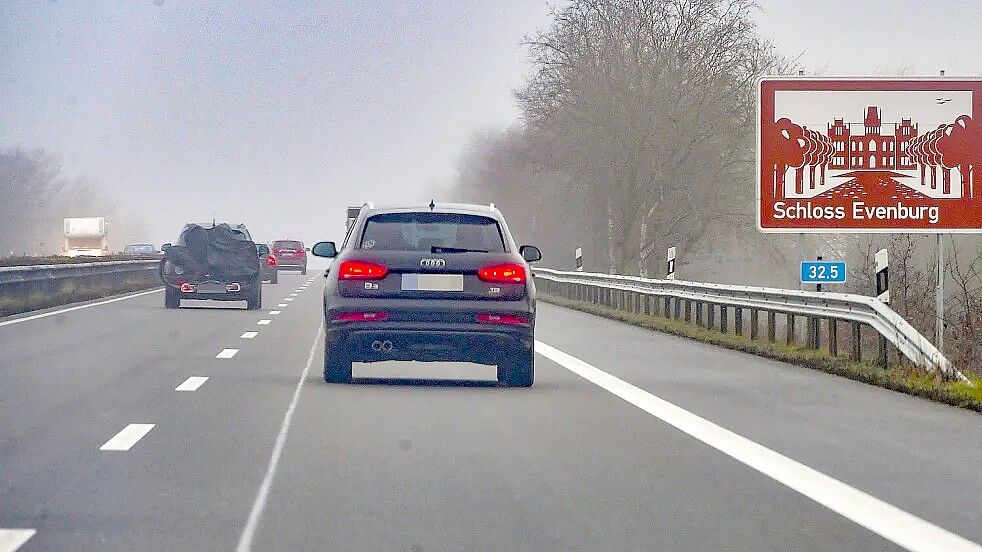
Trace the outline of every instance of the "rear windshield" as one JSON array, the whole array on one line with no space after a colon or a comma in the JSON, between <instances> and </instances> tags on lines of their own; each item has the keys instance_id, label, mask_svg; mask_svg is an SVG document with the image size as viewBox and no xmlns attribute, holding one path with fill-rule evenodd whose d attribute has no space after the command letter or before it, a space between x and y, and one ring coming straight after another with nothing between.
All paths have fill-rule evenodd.
<instances>
[{"instance_id":1,"label":"rear windshield","mask_svg":"<svg viewBox=\"0 0 982 552\"><path fill-rule=\"evenodd\" d=\"M282 241L276 241L272 244L274 249L292 249L296 250L303 249L303 245L302 242L296 241L290 241L284 240Z\"/></svg>"},{"instance_id":2,"label":"rear windshield","mask_svg":"<svg viewBox=\"0 0 982 552\"><path fill-rule=\"evenodd\" d=\"M432 247L489 252L504 252L504 242L498 223L492 218L477 215L449 213L413 212L411 213L392 213L376 215L368 219L361 239L360 248L405 251L419 251L430 252Z\"/></svg>"}]
</instances>

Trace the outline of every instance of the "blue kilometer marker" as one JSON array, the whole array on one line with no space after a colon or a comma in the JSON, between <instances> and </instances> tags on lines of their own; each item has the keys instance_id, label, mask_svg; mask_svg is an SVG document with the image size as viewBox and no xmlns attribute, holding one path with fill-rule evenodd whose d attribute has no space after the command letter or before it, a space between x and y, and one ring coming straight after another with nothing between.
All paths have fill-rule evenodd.
<instances>
[{"instance_id":1,"label":"blue kilometer marker","mask_svg":"<svg viewBox=\"0 0 982 552\"><path fill-rule=\"evenodd\" d=\"M801 263L800 279L802 283L820 284L823 283L846 283L846 263L838 261L806 261Z\"/></svg>"}]
</instances>

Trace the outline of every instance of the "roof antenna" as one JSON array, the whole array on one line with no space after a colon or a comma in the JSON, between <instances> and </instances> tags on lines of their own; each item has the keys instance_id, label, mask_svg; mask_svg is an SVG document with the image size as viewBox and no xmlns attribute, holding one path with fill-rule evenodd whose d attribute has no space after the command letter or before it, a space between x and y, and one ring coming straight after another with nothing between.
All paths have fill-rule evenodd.
<instances>
[{"instance_id":1,"label":"roof antenna","mask_svg":"<svg viewBox=\"0 0 982 552\"><path fill-rule=\"evenodd\" d=\"M435 202L432 198L431 201L429 205L430 210L433 211L435 207Z\"/></svg>"},{"instance_id":2,"label":"roof antenna","mask_svg":"<svg viewBox=\"0 0 982 552\"><path fill-rule=\"evenodd\" d=\"M213 229L216 225L216 211L213 210Z\"/></svg>"}]
</instances>

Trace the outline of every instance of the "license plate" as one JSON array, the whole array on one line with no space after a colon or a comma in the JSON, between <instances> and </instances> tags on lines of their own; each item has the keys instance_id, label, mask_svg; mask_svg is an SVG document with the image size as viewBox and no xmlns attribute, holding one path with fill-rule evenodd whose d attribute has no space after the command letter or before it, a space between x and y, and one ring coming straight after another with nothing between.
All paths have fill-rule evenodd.
<instances>
[{"instance_id":1,"label":"license plate","mask_svg":"<svg viewBox=\"0 0 982 552\"><path fill-rule=\"evenodd\" d=\"M406 291L443 291L458 292L463 291L463 274L402 274L401 290Z\"/></svg>"},{"instance_id":2,"label":"license plate","mask_svg":"<svg viewBox=\"0 0 982 552\"><path fill-rule=\"evenodd\" d=\"M279 253L283 256L293 256L295 252L291 251L282 251Z\"/></svg>"},{"instance_id":3,"label":"license plate","mask_svg":"<svg viewBox=\"0 0 982 552\"><path fill-rule=\"evenodd\" d=\"M213 283L202 283L197 286L196 291L197 293L210 294L223 294L227 292L225 284Z\"/></svg>"}]
</instances>

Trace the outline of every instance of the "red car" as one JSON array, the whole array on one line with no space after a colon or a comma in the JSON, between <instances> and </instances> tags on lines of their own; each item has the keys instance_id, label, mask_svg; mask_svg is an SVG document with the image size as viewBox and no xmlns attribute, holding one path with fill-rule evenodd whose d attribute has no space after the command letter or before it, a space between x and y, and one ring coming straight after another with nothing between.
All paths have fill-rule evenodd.
<instances>
[{"instance_id":1,"label":"red car","mask_svg":"<svg viewBox=\"0 0 982 552\"><path fill-rule=\"evenodd\" d=\"M302 242L297 240L278 240L273 242L271 250L271 255L275 258L276 268L277 271L286 269L293 270L299 270L301 274L306 274L307 270L307 250Z\"/></svg>"}]
</instances>

